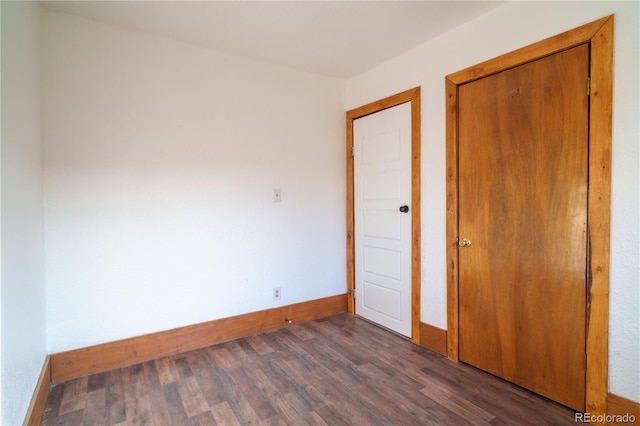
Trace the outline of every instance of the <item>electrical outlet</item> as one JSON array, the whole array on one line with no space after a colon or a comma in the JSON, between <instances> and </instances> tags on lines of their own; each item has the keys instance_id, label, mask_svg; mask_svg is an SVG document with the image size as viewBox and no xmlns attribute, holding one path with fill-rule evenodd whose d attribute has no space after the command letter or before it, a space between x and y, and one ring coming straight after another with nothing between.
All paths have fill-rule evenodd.
<instances>
[{"instance_id":1,"label":"electrical outlet","mask_svg":"<svg viewBox=\"0 0 640 426\"><path fill-rule=\"evenodd\" d=\"M273 300L276 301L280 300L281 298L281 288L279 287L277 287L273 289Z\"/></svg>"}]
</instances>

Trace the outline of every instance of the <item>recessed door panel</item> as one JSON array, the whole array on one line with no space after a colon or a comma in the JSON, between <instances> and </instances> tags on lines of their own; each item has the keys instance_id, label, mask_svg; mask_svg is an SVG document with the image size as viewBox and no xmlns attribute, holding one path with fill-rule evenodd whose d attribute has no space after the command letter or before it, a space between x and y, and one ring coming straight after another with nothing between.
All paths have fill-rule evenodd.
<instances>
[{"instance_id":1,"label":"recessed door panel","mask_svg":"<svg viewBox=\"0 0 640 426\"><path fill-rule=\"evenodd\" d=\"M373 210L366 210L362 212L362 219L363 235L366 237L375 237L399 241L401 237L401 217L397 211Z\"/></svg>"},{"instance_id":2,"label":"recessed door panel","mask_svg":"<svg viewBox=\"0 0 640 426\"><path fill-rule=\"evenodd\" d=\"M363 307L371 311L375 312L379 315L387 317L393 321L401 321L402 317L401 308L401 294L400 292L387 287L372 283L368 281L363 281Z\"/></svg>"},{"instance_id":3,"label":"recessed door panel","mask_svg":"<svg viewBox=\"0 0 640 426\"><path fill-rule=\"evenodd\" d=\"M377 247L365 246L363 252L363 271L370 274L374 274L383 277L389 278L400 281L401 277L401 257L402 253L398 250L386 249L379 248Z\"/></svg>"},{"instance_id":4,"label":"recessed door panel","mask_svg":"<svg viewBox=\"0 0 640 426\"><path fill-rule=\"evenodd\" d=\"M401 184L402 177L399 171L377 171L373 170L371 171L363 172L360 178L363 192L362 197L366 200L400 200Z\"/></svg>"},{"instance_id":5,"label":"recessed door panel","mask_svg":"<svg viewBox=\"0 0 640 426\"><path fill-rule=\"evenodd\" d=\"M388 131L383 131L382 133L376 134L368 138L367 142L362 146L362 164L366 165L389 162L399 161L401 157L401 134L399 129L395 129Z\"/></svg>"}]
</instances>

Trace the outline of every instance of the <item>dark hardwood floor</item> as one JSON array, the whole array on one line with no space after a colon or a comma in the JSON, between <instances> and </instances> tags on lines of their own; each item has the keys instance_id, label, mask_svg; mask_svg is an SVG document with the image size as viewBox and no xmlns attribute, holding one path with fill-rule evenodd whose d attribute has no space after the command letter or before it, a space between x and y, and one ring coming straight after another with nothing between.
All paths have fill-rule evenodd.
<instances>
[{"instance_id":1,"label":"dark hardwood floor","mask_svg":"<svg viewBox=\"0 0 640 426\"><path fill-rule=\"evenodd\" d=\"M42 425L215 425L287 424L292 425L370 425L574 425L574 411L462 363L456 363L347 313L325 319L292 325L281 329L58 384L51 388L42 421Z\"/></svg>"}]
</instances>

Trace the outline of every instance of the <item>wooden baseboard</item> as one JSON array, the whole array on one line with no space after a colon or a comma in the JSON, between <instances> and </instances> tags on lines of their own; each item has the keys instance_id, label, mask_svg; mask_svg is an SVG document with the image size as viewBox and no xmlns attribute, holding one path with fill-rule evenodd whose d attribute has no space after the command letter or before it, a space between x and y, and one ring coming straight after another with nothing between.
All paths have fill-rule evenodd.
<instances>
[{"instance_id":1,"label":"wooden baseboard","mask_svg":"<svg viewBox=\"0 0 640 426\"><path fill-rule=\"evenodd\" d=\"M43 366L27 411L23 425L30 426L40 425L51 383L51 359L49 355L45 359Z\"/></svg>"},{"instance_id":2,"label":"wooden baseboard","mask_svg":"<svg viewBox=\"0 0 640 426\"><path fill-rule=\"evenodd\" d=\"M622 422L615 421L608 424L619 424L625 421L632 424L640 423L640 403L636 402L614 394L609 393L607 397L607 414L610 416L622 416ZM632 416L634 420L630 421ZM617 420L616 418L611 420Z\"/></svg>"},{"instance_id":3,"label":"wooden baseboard","mask_svg":"<svg viewBox=\"0 0 640 426\"><path fill-rule=\"evenodd\" d=\"M440 354L447 356L447 331L422 322L420 324L420 345Z\"/></svg>"},{"instance_id":4,"label":"wooden baseboard","mask_svg":"<svg viewBox=\"0 0 640 426\"><path fill-rule=\"evenodd\" d=\"M51 378L54 383L143 362L166 356L189 351L219 343L283 327L290 324L322 318L347 311L347 294L334 296L262 311L245 314L145 335L78 349L51 355Z\"/></svg>"}]
</instances>

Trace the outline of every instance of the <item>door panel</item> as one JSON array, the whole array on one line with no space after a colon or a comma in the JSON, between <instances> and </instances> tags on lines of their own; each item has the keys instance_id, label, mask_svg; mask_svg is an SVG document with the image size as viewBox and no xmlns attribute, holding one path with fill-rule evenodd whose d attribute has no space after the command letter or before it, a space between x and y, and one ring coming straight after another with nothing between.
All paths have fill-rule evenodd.
<instances>
[{"instance_id":1,"label":"door panel","mask_svg":"<svg viewBox=\"0 0 640 426\"><path fill-rule=\"evenodd\" d=\"M358 119L354 121L354 188L356 313L370 320L406 336L411 336L411 215L398 211L401 205L411 205L411 103L405 103Z\"/></svg>"},{"instance_id":2,"label":"door panel","mask_svg":"<svg viewBox=\"0 0 640 426\"><path fill-rule=\"evenodd\" d=\"M362 221L363 235L367 237L373 237L397 240L401 239L401 216L395 211L384 211L368 210L363 212L362 216L363 220Z\"/></svg>"},{"instance_id":3,"label":"door panel","mask_svg":"<svg viewBox=\"0 0 640 426\"><path fill-rule=\"evenodd\" d=\"M585 346L587 243L588 126L588 45L578 47L462 85L459 89L459 237L471 239L471 246L459 248L459 353L462 360L578 410L584 410L585 386L584 354Z\"/></svg>"},{"instance_id":4,"label":"door panel","mask_svg":"<svg viewBox=\"0 0 640 426\"><path fill-rule=\"evenodd\" d=\"M362 192L363 199L371 203L383 204L391 200L399 200L401 197L401 171L396 170L392 171L384 171L380 172L372 171L370 172L366 171L366 178L362 182ZM374 169L370 163L362 162L360 165L367 169ZM366 141L362 143L366 146Z\"/></svg>"}]
</instances>

